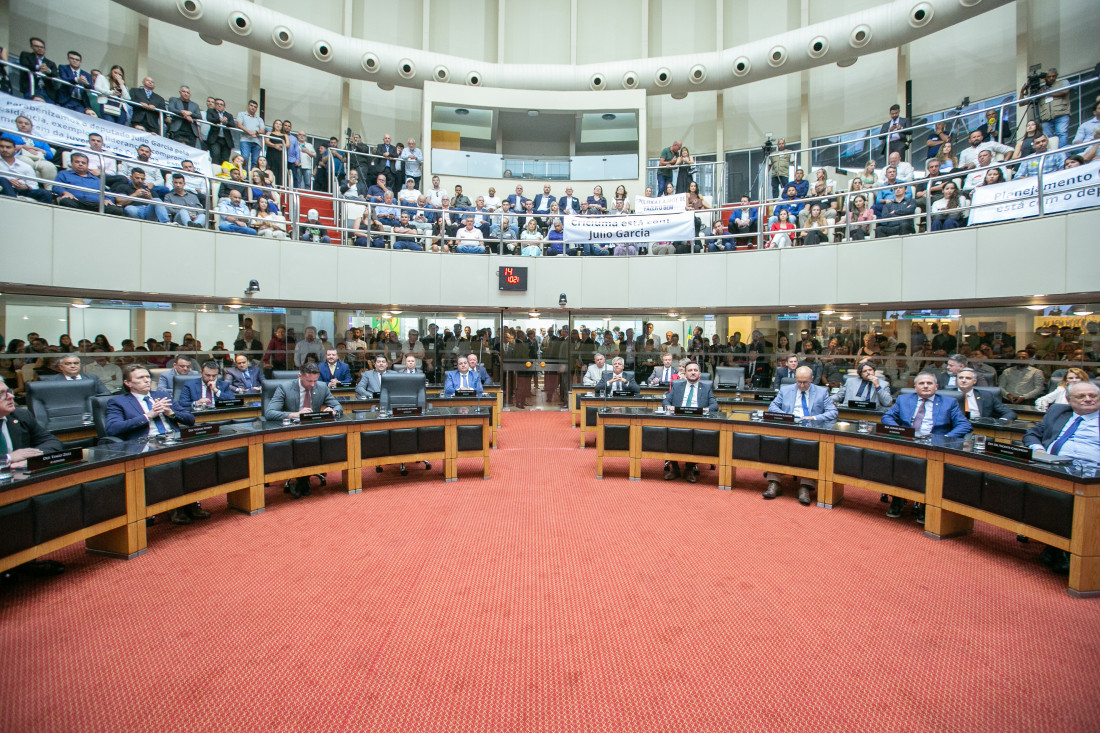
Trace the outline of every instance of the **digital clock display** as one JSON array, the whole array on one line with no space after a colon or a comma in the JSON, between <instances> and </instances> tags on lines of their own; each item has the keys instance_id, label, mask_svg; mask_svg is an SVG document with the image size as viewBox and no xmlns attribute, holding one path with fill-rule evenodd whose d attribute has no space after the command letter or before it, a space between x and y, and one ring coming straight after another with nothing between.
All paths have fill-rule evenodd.
<instances>
[{"instance_id":1,"label":"digital clock display","mask_svg":"<svg viewBox=\"0 0 1100 733\"><path fill-rule=\"evenodd\" d=\"M503 266L498 268L498 290L505 291L526 291L527 287L528 267L517 267Z\"/></svg>"}]
</instances>

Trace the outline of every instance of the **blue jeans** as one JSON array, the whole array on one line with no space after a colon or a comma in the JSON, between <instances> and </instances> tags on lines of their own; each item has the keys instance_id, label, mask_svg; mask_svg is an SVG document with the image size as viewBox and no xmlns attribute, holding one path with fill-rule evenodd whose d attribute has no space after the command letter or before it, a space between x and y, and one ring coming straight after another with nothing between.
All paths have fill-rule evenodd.
<instances>
[{"instance_id":1,"label":"blue jeans","mask_svg":"<svg viewBox=\"0 0 1100 733\"><path fill-rule=\"evenodd\" d=\"M611 255L611 251L608 249L601 249L601 245L589 243L585 243L583 254L586 256L604 256Z\"/></svg>"},{"instance_id":2,"label":"blue jeans","mask_svg":"<svg viewBox=\"0 0 1100 733\"><path fill-rule=\"evenodd\" d=\"M1057 143L1059 147L1063 147L1069 142L1068 137L1068 131L1070 119L1069 115L1064 115L1049 121L1045 121L1041 123L1043 134L1049 138L1053 136L1057 136Z\"/></svg>"},{"instance_id":3,"label":"blue jeans","mask_svg":"<svg viewBox=\"0 0 1100 733\"><path fill-rule=\"evenodd\" d=\"M132 204L124 207L127 216L133 218L149 220L156 220L162 223L168 223L170 219L166 207L162 204L152 204L140 205Z\"/></svg>"},{"instance_id":4,"label":"blue jeans","mask_svg":"<svg viewBox=\"0 0 1100 733\"><path fill-rule=\"evenodd\" d=\"M673 182L673 180L671 176L659 173L657 175L657 190L654 192L656 196L664 196L667 185Z\"/></svg>"},{"instance_id":5,"label":"blue jeans","mask_svg":"<svg viewBox=\"0 0 1100 733\"><path fill-rule=\"evenodd\" d=\"M222 222L218 227L220 231L231 233L235 233L253 235L257 235L257 230L249 227L239 225L229 222Z\"/></svg>"},{"instance_id":6,"label":"blue jeans","mask_svg":"<svg viewBox=\"0 0 1100 733\"><path fill-rule=\"evenodd\" d=\"M486 251L483 246L478 244L458 244L456 252L463 253L482 254Z\"/></svg>"},{"instance_id":7,"label":"blue jeans","mask_svg":"<svg viewBox=\"0 0 1100 733\"><path fill-rule=\"evenodd\" d=\"M423 247L412 240L398 239L394 242L393 249L397 250L423 251Z\"/></svg>"},{"instance_id":8,"label":"blue jeans","mask_svg":"<svg viewBox=\"0 0 1100 733\"><path fill-rule=\"evenodd\" d=\"M258 158L260 157L262 148L261 143L247 138L247 134L244 134L240 142L240 151L246 162L246 171L250 170L258 165Z\"/></svg>"}]
</instances>

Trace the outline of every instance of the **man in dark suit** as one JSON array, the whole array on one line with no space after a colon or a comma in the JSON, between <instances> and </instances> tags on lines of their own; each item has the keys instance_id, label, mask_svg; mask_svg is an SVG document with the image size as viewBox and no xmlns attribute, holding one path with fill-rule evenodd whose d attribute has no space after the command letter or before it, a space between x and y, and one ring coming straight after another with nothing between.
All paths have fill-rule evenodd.
<instances>
[{"instance_id":1,"label":"man in dark suit","mask_svg":"<svg viewBox=\"0 0 1100 733\"><path fill-rule=\"evenodd\" d=\"M1100 388L1091 382L1071 383L1067 389L1067 405L1050 405L1042 421L1030 428L1024 435L1023 444L1035 450L1100 464ZM1057 573L1068 574L1070 559L1067 552L1047 546L1042 552L1039 559Z\"/></svg>"},{"instance_id":2,"label":"man in dark suit","mask_svg":"<svg viewBox=\"0 0 1100 733\"><path fill-rule=\"evenodd\" d=\"M229 380L219 380L219 368L216 361L210 360L203 363L201 370L201 379L188 381L181 392L179 403L185 410L192 411L195 406L208 407L214 407L218 399L229 399L234 397Z\"/></svg>"},{"instance_id":3,"label":"man in dark suit","mask_svg":"<svg viewBox=\"0 0 1100 733\"><path fill-rule=\"evenodd\" d=\"M666 409L681 407L702 407L714 414L718 412L718 404L710 382L701 380L701 368L697 362L691 361L685 367L685 379L674 381L670 390L661 402ZM681 476L679 463L675 461L668 461L668 470L664 476L664 480L673 480ZM684 470L684 476L689 483L697 482L697 464L687 463Z\"/></svg>"},{"instance_id":4,"label":"man in dark suit","mask_svg":"<svg viewBox=\"0 0 1100 733\"><path fill-rule=\"evenodd\" d=\"M963 437L974 430L956 401L937 394L937 375L929 371L923 371L914 378L915 393L902 393L881 419L882 424L912 427L917 436L938 435L949 437ZM889 518L901 517L906 501L899 497L892 497L887 514ZM924 509L922 505L913 505L914 518L920 522L924 522Z\"/></svg>"},{"instance_id":5,"label":"man in dark suit","mask_svg":"<svg viewBox=\"0 0 1100 733\"><path fill-rule=\"evenodd\" d=\"M235 366L226 371L226 377L229 382L230 389L238 393L260 392L263 381L262 370L257 366L252 366L247 356L239 353L235 358Z\"/></svg>"},{"instance_id":6,"label":"man in dark suit","mask_svg":"<svg viewBox=\"0 0 1100 733\"><path fill-rule=\"evenodd\" d=\"M916 206L915 200L911 198L905 199L907 186L896 186L893 193L893 199L882 204L882 214L876 226L875 234L876 238L900 235L912 235L915 231L915 220L912 218L915 212Z\"/></svg>"},{"instance_id":7,"label":"man in dark suit","mask_svg":"<svg viewBox=\"0 0 1100 733\"><path fill-rule=\"evenodd\" d=\"M957 389L957 375L966 366L967 362L966 358L960 354L951 354L948 358L944 369L937 373L937 381L938 389Z\"/></svg>"},{"instance_id":8,"label":"man in dark suit","mask_svg":"<svg viewBox=\"0 0 1100 733\"><path fill-rule=\"evenodd\" d=\"M772 371L771 366L767 359L761 358L759 353L754 347L748 351L746 363L745 364L745 384L747 388L766 388L771 382L771 375Z\"/></svg>"},{"instance_id":9,"label":"man in dark suit","mask_svg":"<svg viewBox=\"0 0 1100 733\"><path fill-rule=\"evenodd\" d=\"M509 195L506 199L510 204L513 212L523 212L526 207L527 198L523 196L523 185L517 185L514 194Z\"/></svg>"},{"instance_id":10,"label":"man in dark suit","mask_svg":"<svg viewBox=\"0 0 1100 733\"><path fill-rule=\"evenodd\" d=\"M82 112L89 107L88 90L92 89L92 80L88 73L80 68L82 61L82 55L75 51L68 51L68 64L59 68L57 77L59 82L55 84L55 98L58 105L78 112Z\"/></svg>"},{"instance_id":11,"label":"man in dark suit","mask_svg":"<svg viewBox=\"0 0 1100 733\"><path fill-rule=\"evenodd\" d=\"M456 391L472 389L479 395L483 393L482 384L480 377L470 373L468 357L460 354L456 362L457 369L446 373L444 383L444 395L448 397L453 396Z\"/></svg>"},{"instance_id":12,"label":"man in dark suit","mask_svg":"<svg viewBox=\"0 0 1100 733\"><path fill-rule=\"evenodd\" d=\"M58 75L58 69L56 64L45 56L46 48L44 41L36 37L30 37L29 42L32 50L22 52L19 56L19 65L29 71L19 75L24 98L31 98L30 74L34 74L34 94L48 100L52 98L54 84L53 79Z\"/></svg>"},{"instance_id":13,"label":"man in dark suit","mask_svg":"<svg viewBox=\"0 0 1100 733\"><path fill-rule=\"evenodd\" d=\"M135 106L131 108L131 126L156 134L162 134L161 126L161 119L158 110L162 111L166 109L166 100L155 92L155 81L148 76L143 79L142 86L131 89L131 99Z\"/></svg>"},{"instance_id":14,"label":"man in dark suit","mask_svg":"<svg viewBox=\"0 0 1100 733\"><path fill-rule=\"evenodd\" d=\"M27 459L33 457L62 450L62 444L57 438L38 424L30 411L15 406L14 394L9 387L0 380L0 451L7 456L13 468L24 468ZM52 576L64 572L65 567L61 562L46 560L25 563L4 573L0 573L0 577L6 580L13 577L18 573L24 573L38 577Z\"/></svg>"},{"instance_id":15,"label":"man in dark suit","mask_svg":"<svg viewBox=\"0 0 1100 733\"><path fill-rule=\"evenodd\" d=\"M535 213L542 215L548 214L550 210L550 203L556 200L551 194L551 186L548 184L544 184L543 193L537 194L534 199L533 206Z\"/></svg>"},{"instance_id":16,"label":"man in dark suit","mask_svg":"<svg viewBox=\"0 0 1100 733\"><path fill-rule=\"evenodd\" d=\"M233 145L232 128L236 127L234 117L226 111L226 105L223 99L216 98L214 108L206 110L205 117L210 126L206 139L206 143L211 155L211 161L218 166L229 160Z\"/></svg>"},{"instance_id":17,"label":"man in dark suit","mask_svg":"<svg viewBox=\"0 0 1100 733\"><path fill-rule=\"evenodd\" d=\"M311 361L306 361L300 366L298 379L280 384L269 402L264 416L266 420L279 421L285 418L299 418L302 414L316 412L327 412L339 415L342 411L341 405L331 393L327 384L319 383L320 371L317 365ZM308 475L297 478L289 491L294 498L300 498L311 493Z\"/></svg>"},{"instance_id":18,"label":"man in dark suit","mask_svg":"<svg viewBox=\"0 0 1100 733\"><path fill-rule=\"evenodd\" d=\"M782 365L777 368L772 386L773 389L779 389L783 384L783 379L795 379L795 373L799 365L799 360L797 354L791 353L784 357Z\"/></svg>"},{"instance_id":19,"label":"man in dark suit","mask_svg":"<svg viewBox=\"0 0 1100 733\"><path fill-rule=\"evenodd\" d=\"M112 392L101 381L97 376L81 373L81 359L75 354L69 354L59 359L58 364L59 373L54 375L45 375L41 376L41 381L91 381L96 384L95 395L106 395Z\"/></svg>"},{"instance_id":20,"label":"man in dark suit","mask_svg":"<svg viewBox=\"0 0 1100 733\"><path fill-rule=\"evenodd\" d=\"M374 153L376 157L371 159L371 179L380 174L385 175L386 187L394 191L395 173L393 166L393 161L397 156L396 148L392 144L391 135L385 134L382 143L375 148Z\"/></svg>"},{"instance_id":21,"label":"man in dark suit","mask_svg":"<svg viewBox=\"0 0 1100 733\"><path fill-rule=\"evenodd\" d=\"M974 388L978 382L979 378L975 370L969 367L965 367L956 374L956 389L962 394L958 399L960 408L967 419L972 420L978 418L991 418L1007 420L1015 420L1017 416L1014 411L1004 406L1000 400L998 390L980 391Z\"/></svg>"},{"instance_id":22,"label":"man in dark suit","mask_svg":"<svg viewBox=\"0 0 1100 733\"><path fill-rule=\"evenodd\" d=\"M649 381L651 386L664 385L670 384L678 379L678 369L674 362L674 356L667 352L661 355L662 364L654 369Z\"/></svg>"},{"instance_id":23,"label":"man in dark suit","mask_svg":"<svg viewBox=\"0 0 1100 733\"><path fill-rule=\"evenodd\" d=\"M350 368L347 364L339 359L339 352L335 349L327 349L325 353L325 359L321 364L319 368L320 372L320 381L327 384L331 390L342 383L349 385L352 379Z\"/></svg>"},{"instance_id":24,"label":"man in dark suit","mask_svg":"<svg viewBox=\"0 0 1100 733\"><path fill-rule=\"evenodd\" d=\"M493 383L484 365L480 364L476 354L472 353L467 356L470 372L480 378L482 386Z\"/></svg>"},{"instance_id":25,"label":"man in dark suit","mask_svg":"<svg viewBox=\"0 0 1100 733\"><path fill-rule=\"evenodd\" d=\"M606 395L629 394L636 397L640 393L640 389L633 376L625 374L625 360L621 357L613 357L612 362L612 372L604 372L594 389L596 395Z\"/></svg>"},{"instance_id":26,"label":"man in dark suit","mask_svg":"<svg viewBox=\"0 0 1100 733\"><path fill-rule=\"evenodd\" d=\"M897 152L904 158L909 145L911 132L903 131L910 126L910 120L900 117L900 105L894 103L889 110L890 120L884 123L880 128L879 135L884 138L881 153L884 160L888 158L890 153Z\"/></svg>"},{"instance_id":27,"label":"man in dark suit","mask_svg":"<svg viewBox=\"0 0 1100 733\"><path fill-rule=\"evenodd\" d=\"M416 367L416 357L412 354L406 354L403 361L401 368L397 369L396 372L402 374L419 374L423 372Z\"/></svg>"},{"instance_id":28,"label":"man in dark suit","mask_svg":"<svg viewBox=\"0 0 1100 733\"><path fill-rule=\"evenodd\" d=\"M122 371L124 393L113 397L107 402L105 428L107 434L127 441L169 433L179 425L191 425L195 423L194 415L172 399L171 392L151 390L152 382L148 369L139 364L127 364ZM176 524L189 524L195 519L205 519L211 515L196 503L173 510L170 520Z\"/></svg>"}]
</instances>

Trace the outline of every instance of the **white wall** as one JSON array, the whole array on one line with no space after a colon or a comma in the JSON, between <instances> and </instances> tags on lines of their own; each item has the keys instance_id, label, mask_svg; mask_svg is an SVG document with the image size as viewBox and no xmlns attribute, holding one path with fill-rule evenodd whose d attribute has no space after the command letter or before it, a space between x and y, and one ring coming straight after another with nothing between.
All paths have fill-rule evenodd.
<instances>
[{"instance_id":1,"label":"white wall","mask_svg":"<svg viewBox=\"0 0 1100 733\"><path fill-rule=\"evenodd\" d=\"M1096 293L1100 259L1092 234L1100 227L1100 210L919 236L827 246L718 255L612 258L543 257L518 260L514 257L422 254L295 242L274 242L252 237L189 230L0 199L0 220L9 223L0 250L4 291L11 291L10 283L54 288L88 297L95 293L156 293L159 300L189 295L217 302L239 297L250 278L260 280L263 300L293 308L296 303L328 306L344 302L360 307L403 307L420 310L539 308L552 318L561 292L567 292L570 308L605 311L704 308L810 307L856 303L955 302L993 298L1015 299L1032 294ZM497 267L505 265L531 267L529 291L522 293L497 291ZM183 277L168 264L184 250L196 261L217 261L219 268L196 270ZM1035 242L1043 242L1043 268L979 267L978 263L1034 261ZM34 258L25 257L25 241L39 242ZM115 257L101 256L108 248Z\"/></svg>"}]
</instances>

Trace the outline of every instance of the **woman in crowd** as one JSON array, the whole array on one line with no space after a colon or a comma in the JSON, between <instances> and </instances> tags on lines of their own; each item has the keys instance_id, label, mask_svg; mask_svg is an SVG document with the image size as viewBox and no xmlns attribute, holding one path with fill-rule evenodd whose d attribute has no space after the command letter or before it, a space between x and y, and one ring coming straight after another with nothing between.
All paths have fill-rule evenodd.
<instances>
[{"instance_id":1,"label":"woman in crowd","mask_svg":"<svg viewBox=\"0 0 1100 733\"><path fill-rule=\"evenodd\" d=\"M829 236L832 226L822 212L821 205L816 202L811 204L808 217L805 224L806 230L802 235L803 244L808 245L814 245L829 241Z\"/></svg>"},{"instance_id":2,"label":"woman in crowd","mask_svg":"<svg viewBox=\"0 0 1100 733\"><path fill-rule=\"evenodd\" d=\"M588 210L589 214L595 213L598 214L603 214L607 212L607 202L604 196L602 186L596 185L593 191L593 195L587 198Z\"/></svg>"},{"instance_id":3,"label":"woman in crowd","mask_svg":"<svg viewBox=\"0 0 1100 733\"><path fill-rule=\"evenodd\" d=\"M695 182L694 178L696 171L695 160L691 155L689 149L685 146L681 146L676 163L677 169L675 188L675 193L685 193L689 192L691 184Z\"/></svg>"},{"instance_id":4,"label":"woman in crowd","mask_svg":"<svg viewBox=\"0 0 1100 733\"><path fill-rule=\"evenodd\" d=\"M969 202L965 197L960 195L954 181L949 181L944 184L942 191L943 196L932 204L931 210L932 218L931 231L938 231L965 226Z\"/></svg>"},{"instance_id":5,"label":"woman in crowd","mask_svg":"<svg viewBox=\"0 0 1100 733\"><path fill-rule=\"evenodd\" d=\"M859 194L851 199L852 205L847 214L847 219L851 241L861 241L868 237L870 232L870 223L876 219L873 209L868 206L865 195Z\"/></svg>"},{"instance_id":6,"label":"woman in crowd","mask_svg":"<svg viewBox=\"0 0 1100 733\"><path fill-rule=\"evenodd\" d=\"M60 335L58 342L59 346L59 351L63 353L71 353L77 351L77 349L72 342L71 337L66 333Z\"/></svg>"},{"instance_id":7,"label":"woman in crowd","mask_svg":"<svg viewBox=\"0 0 1100 733\"><path fill-rule=\"evenodd\" d=\"M362 214L355 227L356 233L354 240L354 246L365 247L369 246L383 248L385 247L385 241L383 237L384 231L381 224L374 220L372 216L371 208L368 204L364 209Z\"/></svg>"},{"instance_id":8,"label":"woman in crowd","mask_svg":"<svg viewBox=\"0 0 1100 733\"><path fill-rule=\"evenodd\" d=\"M114 348L110 343L104 334L97 334L94 339L94 343L96 347L101 349L105 352L113 352Z\"/></svg>"},{"instance_id":9,"label":"woman in crowd","mask_svg":"<svg viewBox=\"0 0 1100 733\"><path fill-rule=\"evenodd\" d=\"M535 218L529 218L526 223L523 231L520 236L521 244L521 256L541 256L542 252L541 246L542 240L542 236L538 229Z\"/></svg>"},{"instance_id":10,"label":"woman in crowd","mask_svg":"<svg viewBox=\"0 0 1100 733\"><path fill-rule=\"evenodd\" d=\"M825 193L830 194L834 193L835 187L835 181L827 178L827 171L823 168L818 168L815 173L815 188L817 183L825 183Z\"/></svg>"},{"instance_id":11,"label":"woman in crowd","mask_svg":"<svg viewBox=\"0 0 1100 733\"><path fill-rule=\"evenodd\" d=\"M693 180L689 183L687 190L687 198L686 211L700 211L706 209L706 204L700 194L697 182ZM700 217L696 214L695 219L695 235L698 236L702 228L703 224Z\"/></svg>"},{"instance_id":12,"label":"woman in crowd","mask_svg":"<svg viewBox=\"0 0 1100 733\"><path fill-rule=\"evenodd\" d=\"M262 197L257 200L256 215L253 221L259 235L276 239L288 239L286 220L272 201L266 197Z\"/></svg>"},{"instance_id":13,"label":"woman in crowd","mask_svg":"<svg viewBox=\"0 0 1100 733\"><path fill-rule=\"evenodd\" d=\"M1051 392L1035 400L1035 405L1041 412L1046 412L1049 407L1054 404L1068 404L1066 392L1069 386L1074 383L1081 382L1088 382L1090 377L1082 368L1073 367L1067 369L1057 388Z\"/></svg>"},{"instance_id":14,"label":"woman in crowd","mask_svg":"<svg viewBox=\"0 0 1100 733\"><path fill-rule=\"evenodd\" d=\"M96 93L94 104L102 118L124 125L128 122L130 115L129 107L126 103L131 99L123 68L119 65L113 65L107 75L98 74L92 82Z\"/></svg>"},{"instance_id":15,"label":"woman in crowd","mask_svg":"<svg viewBox=\"0 0 1100 733\"><path fill-rule=\"evenodd\" d=\"M786 207L782 206L778 208L777 220L770 228L771 236L765 248L783 248L792 246L792 240L794 224L790 222L790 216L789 211Z\"/></svg>"},{"instance_id":16,"label":"woman in crowd","mask_svg":"<svg viewBox=\"0 0 1100 733\"><path fill-rule=\"evenodd\" d=\"M284 150L287 144L286 135L283 130L283 124L281 120L275 120L272 124L272 128L265 141L267 148L266 155L268 168L272 173L275 185L282 185L282 172L284 156Z\"/></svg>"},{"instance_id":17,"label":"woman in crowd","mask_svg":"<svg viewBox=\"0 0 1100 733\"><path fill-rule=\"evenodd\" d=\"M249 177L249 181L250 185L247 190L246 202L254 209L257 203L265 194L262 187L265 185L261 171L257 168L253 168L250 172Z\"/></svg>"},{"instance_id":18,"label":"woman in crowd","mask_svg":"<svg viewBox=\"0 0 1100 733\"><path fill-rule=\"evenodd\" d=\"M982 182L978 185L992 185L1005 182L1005 178L1002 170L998 167L994 167L987 170Z\"/></svg>"},{"instance_id":19,"label":"woman in crowd","mask_svg":"<svg viewBox=\"0 0 1100 733\"><path fill-rule=\"evenodd\" d=\"M551 201L548 215L536 217L537 223L540 229L544 234L548 234L553 228L554 223L562 220L557 201Z\"/></svg>"},{"instance_id":20,"label":"woman in crowd","mask_svg":"<svg viewBox=\"0 0 1100 733\"><path fill-rule=\"evenodd\" d=\"M788 336L784 332L780 332L777 334L776 345L776 353L783 354L790 352L791 349Z\"/></svg>"},{"instance_id":21,"label":"woman in crowd","mask_svg":"<svg viewBox=\"0 0 1100 733\"><path fill-rule=\"evenodd\" d=\"M862 173L858 177L864 187L872 187L875 185L877 178L875 167L876 167L875 161L872 159L867 162Z\"/></svg>"},{"instance_id":22,"label":"woman in crowd","mask_svg":"<svg viewBox=\"0 0 1100 733\"><path fill-rule=\"evenodd\" d=\"M626 187L624 185L620 184L615 191L614 197L616 200L621 199L624 201L624 211L628 206L628 195Z\"/></svg>"},{"instance_id":23,"label":"woman in crowd","mask_svg":"<svg viewBox=\"0 0 1100 733\"><path fill-rule=\"evenodd\" d=\"M1034 119L1029 119L1026 124L1023 134L1016 143L1013 157L1016 161L1022 157L1031 155L1034 152L1033 147L1033 142L1036 137L1041 134L1041 130Z\"/></svg>"},{"instance_id":24,"label":"woman in crowd","mask_svg":"<svg viewBox=\"0 0 1100 733\"><path fill-rule=\"evenodd\" d=\"M958 164L957 158L953 153L953 145L950 140L943 142L938 154L934 156L936 160L940 160L940 173L945 174L954 171Z\"/></svg>"},{"instance_id":25,"label":"woman in crowd","mask_svg":"<svg viewBox=\"0 0 1100 733\"><path fill-rule=\"evenodd\" d=\"M668 196L675 195L675 189L674 184L670 182L666 184L664 191L660 194L663 196Z\"/></svg>"}]
</instances>

